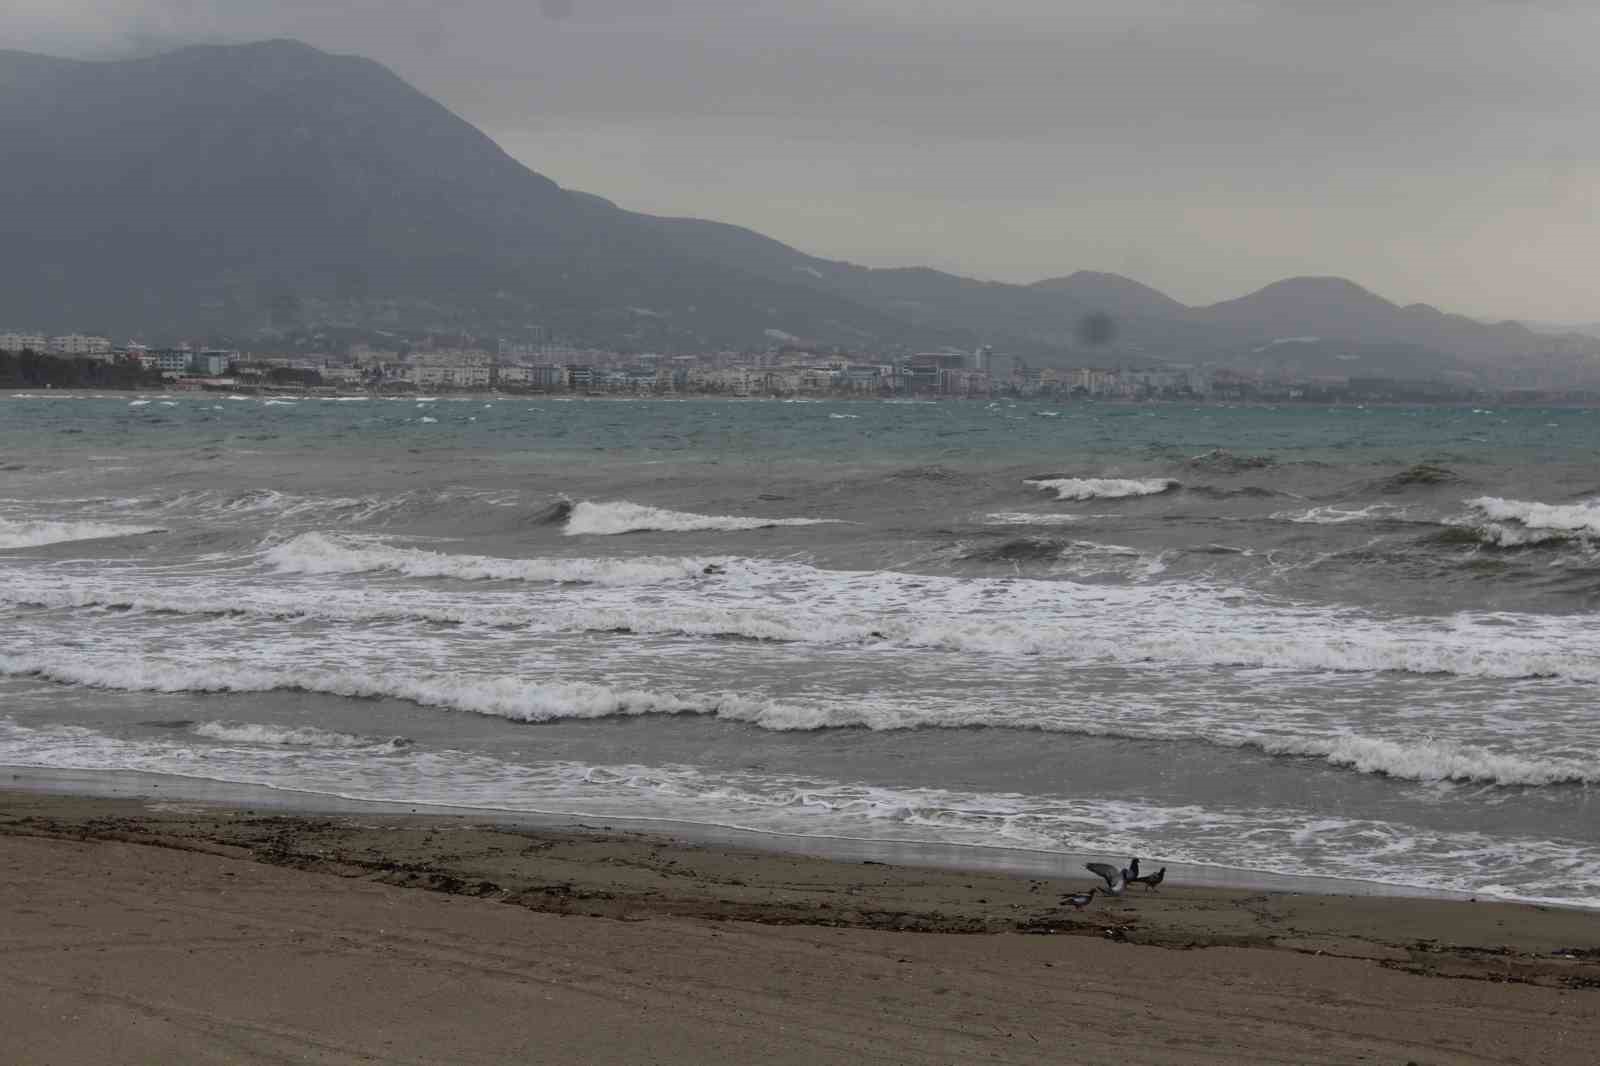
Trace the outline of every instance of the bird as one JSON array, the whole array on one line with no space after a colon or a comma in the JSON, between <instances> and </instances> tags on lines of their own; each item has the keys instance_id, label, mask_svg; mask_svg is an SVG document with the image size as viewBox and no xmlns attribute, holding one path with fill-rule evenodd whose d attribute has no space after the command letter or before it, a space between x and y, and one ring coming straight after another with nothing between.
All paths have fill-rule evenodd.
<instances>
[{"instance_id":1,"label":"bird","mask_svg":"<svg viewBox=\"0 0 1600 1066\"><path fill-rule=\"evenodd\" d=\"M1130 881L1136 881L1145 885L1147 892L1155 889L1163 882L1167 868L1163 866L1156 873L1144 876L1131 878Z\"/></svg>"},{"instance_id":2,"label":"bird","mask_svg":"<svg viewBox=\"0 0 1600 1066\"><path fill-rule=\"evenodd\" d=\"M1127 870L1119 870L1107 864L1101 863L1088 863L1085 868L1103 879L1106 893L1114 897L1121 895L1126 888L1128 883Z\"/></svg>"},{"instance_id":3,"label":"bird","mask_svg":"<svg viewBox=\"0 0 1600 1066\"><path fill-rule=\"evenodd\" d=\"M1086 893L1078 893L1063 897L1063 902L1067 903L1079 910L1091 902L1095 895L1097 890L1092 888Z\"/></svg>"},{"instance_id":4,"label":"bird","mask_svg":"<svg viewBox=\"0 0 1600 1066\"><path fill-rule=\"evenodd\" d=\"M1132 857L1129 862L1129 865L1123 872L1125 878L1129 883L1140 880L1140 871L1139 859L1136 857Z\"/></svg>"}]
</instances>

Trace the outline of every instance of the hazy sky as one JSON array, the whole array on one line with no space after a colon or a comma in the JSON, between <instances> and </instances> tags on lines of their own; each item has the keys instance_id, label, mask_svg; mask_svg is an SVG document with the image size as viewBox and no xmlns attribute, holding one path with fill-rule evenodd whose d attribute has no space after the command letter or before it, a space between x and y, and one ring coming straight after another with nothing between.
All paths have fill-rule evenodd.
<instances>
[{"instance_id":1,"label":"hazy sky","mask_svg":"<svg viewBox=\"0 0 1600 1066\"><path fill-rule=\"evenodd\" d=\"M377 59L493 136L515 157L557 181L650 213L702 216L747 225L816 254L874 265L926 264L990 279L1026 281L1088 268L1126 273L1192 303L1228 298L1290 274L1342 274L1400 302L1423 301L1474 315L1569 321L1600 319L1600 63L1600 4L1584 0L726 0L10 0L0 19L0 46L79 56L139 54L182 44L284 36Z\"/></svg>"}]
</instances>

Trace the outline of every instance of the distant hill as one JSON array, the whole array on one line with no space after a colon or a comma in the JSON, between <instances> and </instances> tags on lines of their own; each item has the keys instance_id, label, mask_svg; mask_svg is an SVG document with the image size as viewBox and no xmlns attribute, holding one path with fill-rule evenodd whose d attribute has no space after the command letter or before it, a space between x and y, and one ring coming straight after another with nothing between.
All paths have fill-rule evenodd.
<instances>
[{"instance_id":1,"label":"distant hill","mask_svg":"<svg viewBox=\"0 0 1600 1066\"><path fill-rule=\"evenodd\" d=\"M812 256L749 230L716 222L644 215L560 186L511 158L481 132L373 61L332 55L290 40L193 48L142 59L95 63L0 51L0 234L0 327L87 330L159 340L218 335L245 337L313 323L340 329L430 329L514 337L534 324L576 342L655 350L762 346L774 332L867 352L984 343L1042 362L1214 361L1251 366L1273 340L1301 336L1406 353L1402 368L1515 359L1575 343L1508 324L1486 325L1419 305L1402 308L1341 279L1296 278L1211 307L1190 308L1131 278L1085 271L1024 286L981 281L929 269L873 269ZM1115 319L1114 339L1090 345L1078 327L1092 311Z\"/></svg>"},{"instance_id":2,"label":"distant hill","mask_svg":"<svg viewBox=\"0 0 1600 1066\"><path fill-rule=\"evenodd\" d=\"M1064 296L1077 305L1124 318L1176 318L1188 309L1183 304L1152 287L1117 274L1079 271L1064 277L1047 279L1034 283L1030 288L1036 291Z\"/></svg>"}]
</instances>

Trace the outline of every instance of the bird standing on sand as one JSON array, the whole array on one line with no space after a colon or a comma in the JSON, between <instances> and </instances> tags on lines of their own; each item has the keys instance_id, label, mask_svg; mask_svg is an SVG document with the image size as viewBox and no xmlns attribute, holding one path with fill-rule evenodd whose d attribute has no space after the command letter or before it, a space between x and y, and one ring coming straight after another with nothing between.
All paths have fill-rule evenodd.
<instances>
[{"instance_id":1,"label":"bird standing on sand","mask_svg":"<svg viewBox=\"0 0 1600 1066\"><path fill-rule=\"evenodd\" d=\"M1063 902L1068 903L1076 909L1080 910L1085 906L1092 901L1096 893L1097 889L1092 889L1085 893L1079 893L1070 895L1063 898Z\"/></svg>"},{"instance_id":2,"label":"bird standing on sand","mask_svg":"<svg viewBox=\"0 0 1600 1066\"><path fill-rule=\"evenodd\" d=\"M1128 870L1119 870L1107 864L1101 863L1088 863L1085 868L1102 878L1105 883L1105 892L1109 895L1115 897L1120 896L1126 888L1128 883Z\"/></svg>"},{"instance_id":3,"label":"bird standing on sand","mask_svg":"<svg viewBox=\"0 0 1600 1066\"><path fill-rule=\"evenodd\" d=\"M1147 892L1154 890L1163 882L1167 868L1163 866L1154 874L1148 875L1141 877L1134 877L1128 880L1141 883L1145 885Z\"/></svg>"}]
</instances>

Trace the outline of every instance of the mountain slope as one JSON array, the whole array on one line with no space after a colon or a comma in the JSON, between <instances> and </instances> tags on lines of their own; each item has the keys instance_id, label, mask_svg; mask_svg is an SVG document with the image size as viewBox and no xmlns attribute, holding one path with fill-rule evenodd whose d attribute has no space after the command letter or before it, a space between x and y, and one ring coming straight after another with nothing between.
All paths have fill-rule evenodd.
<instances>
[{"instance_id":1,"label":"mountain slope","mask_svg":"<svg viewBox=\"0 0 1600 1066\"><path fill-rule=\"evenodd\" d=\"M929 269L873 269L811 256L747 229L715 222L647 216L560 186L511 158L488 137L378 64L285 40L246 45L194 47L144 59L93 63L0 51L0 235L0 326L47 330L82 329L161 340L217 334L246 337L265 329L313 323L361 328L434 329L516 338L534 324L578 343L676 351L763 345L777 332L866 351L985 342L1048 362L1183 360L1248 365L1275 339L1298 336L1440 354L1439 366L1571 349L1574 340L1537 335L1514 324L1489 326L1422 306L1402 308L1342 279L1292 278L1233 301L1193 309L1131 279L1086 271L1025 286L979 281ZM1093 311L1114 317L1111 343L1088 344L1079 325Z\"/></svg>"},{"instance_id":2,"label":"mountain slope","mask_svg":"<svg viewBox=\"0 0 1600 1066\"><path fill-rule=\"evenodd\" d=\"M1126 318L1173 318L1188 310L1185 305L1156 289L1121 275L1089 271L1078 271L1068 276L1042 280L1029 287L1035 290L1067 297L1079 306Z\"/></svg>"},{"instance_id":3,"label":"mountain slope","mask_svg":"<svg viewBox=\"0 0 1600 1066\"><path fill-rule=\"evenodd\" d=\"M510 158L488 138L375 63L279 41L247 46L190 48L145 60L92 64L0 53L0 81L17 89L0 95L0 136L10 149L0 172L0 222L11 253L0 267L0 320L127 330L235 329L310 313L476 329L542 324L572 336L708 343L752 341L769 328L842 340L919 343L929 338L886 313L808 286L784 284L677 246L652 220L564 190Z\"/></svg>"}]
</instances>

